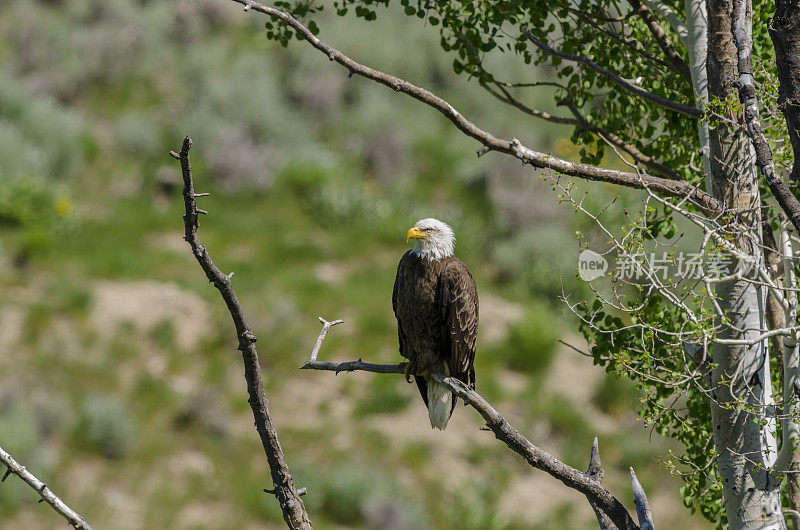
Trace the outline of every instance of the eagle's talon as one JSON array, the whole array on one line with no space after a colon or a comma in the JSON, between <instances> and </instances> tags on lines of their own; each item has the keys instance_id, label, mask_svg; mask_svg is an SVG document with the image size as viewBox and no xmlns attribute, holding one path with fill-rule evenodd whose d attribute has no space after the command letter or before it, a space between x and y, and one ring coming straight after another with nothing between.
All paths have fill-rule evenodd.
<instances>
[{"instance_id":1,"label":"eagle's talon","mask_svg":"<svg viewBox=\"0 0 800 530\"><path fill-rule=\"evenodd\" d=\"M409 362L404 362L399 364L404 367L404 376L406 380L407 384L412 382L411 378L411 374L413 370L413 365Z\"/></svg>"}]
</instances>

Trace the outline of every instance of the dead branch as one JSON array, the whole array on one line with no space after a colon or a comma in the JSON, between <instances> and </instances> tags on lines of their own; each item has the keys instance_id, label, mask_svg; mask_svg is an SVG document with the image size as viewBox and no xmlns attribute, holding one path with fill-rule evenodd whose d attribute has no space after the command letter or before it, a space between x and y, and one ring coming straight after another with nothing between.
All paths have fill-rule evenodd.
<instances>
[{"instance_id":1,"label":"dead branch","mask_svg":"<svg viewBox=\"0 0 800 530\"><path fill-rule=\"evenodd\" d=\"M641 530L654 530L654 524L649 503L644 490L639 481L632 467L630 469L633 494L637 512L639 523Z\"/></svg>"},{"instance_id":2,"label":"dead branch","mask_svg":"<svg viewBox=\"0 0 800 530\"><path fill-rule=\"evenodd\" d=\"M251 0L231 0L245 6L246 10L260 12L291 27L299 36L328 57L330 61L335 62L348 69L349 73L361 76L408 95L438 110L466 135L480 142L483 146L478 153L493 151L505 153L535 167L553 170L563 174L589 180L606 182L637 189L648 188L654 192L677 198L688 198L707 215L716 216L724 211L723 204L707 193L684 181L675 181L642 173L627 172L602 168L587 164L571 162L548 154L535 151L522 144L518 139L501 139L482 129L467 119L448 102L431 92L402 79L359 63L319 39L305 26L287 12L267 6Z\"/></svg>"},{"instance_id":3,"label":"dead branch","mask_svg":"<svg viewBox=\"0 0 800 530\"><path fill-rule=\"evenodd\" d=\"M40 480L13 458L13 457L0 446L0 463L4 464L7 469L0 482L5 481L9 474L13 474L17 476L37 492L42 498L41 502L46 502L73 527L80 530L92 530L92 528L81 516L62 501L45 483Z\"/></svg>"},{"instance_id":4,"label":"dead branch","mask_svg":"<svg viewBox=\"0 0 800 530\"><path fill-rule=\"evenodd\" d=\"M214 265L207 250L197 236L199 210L196 204L196 197L189 158L189 151L192 145L192 139L187 135L183 141L180 153L170 152L171 156L180 161L183 181L185 239L189 244L195 257L209 280L220 292L234 322L239 345L238 349L242 352L250 406L253 412L256 427L267 457L273 483L271 491L278 500L287 526L293 529L311 529L311 523L301 498L301 494L295 486L279 442L277 433L270 416L268 400L265 393L257 350L255 346L256 338L249 325L240 303L233 290L231 282L232 274L227 275Z\"/></svg>"},{"instance_id":5,"label":"dead branch","mask_svg":"<svg viewBox=\"0 0 800 530\"><path fill-rule=\"evenodd\" d=\"M544 471L567 486L582 493L620 529L634 530L639 528L635 523L626 509L617 499L601 486L597 479L565 464L531 442L523 436L500 415L482 396L459 380L432 372L431 377L446 386L459 398L476 410L484 419L488 428L495 434L496 438L520 455L533 467ZM405 372L406 363L388 365L367 363L360 360L340 363L320 361L310 358L300 369L329 370L337 373L359 371L401 374ZM323 327L312 354L318 353L320 346L332 324L320 317Z\"/></svg>"},{"instance_id":6,"label":"dead branch","mask_svg":"<svg viewBox=\"0 0 800 530\"><path fill-rule=\"evenodd\" d=\"M604 475L599 454L598 440L595 436L590 454L589 466L585 474L589 478L600 484ZM616 526L610 519L588 496L587 499L597 518L600 530L617 530Z\"/></svg>"}]
</instances>

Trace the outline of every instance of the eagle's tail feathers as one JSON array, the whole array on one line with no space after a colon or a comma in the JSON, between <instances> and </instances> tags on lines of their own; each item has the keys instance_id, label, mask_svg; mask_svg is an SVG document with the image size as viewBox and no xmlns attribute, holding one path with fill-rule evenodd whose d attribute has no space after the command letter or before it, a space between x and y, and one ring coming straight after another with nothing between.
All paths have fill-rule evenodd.
<instances>
[{"instance_id":1,"label":"eagle's tail feathers","mask_svg":"<svg viewBox=\"0 0 800 530\"><path fill-rule=\"evenodd\" d=\"M427 403L431 427L443 430L445 429L452 414L454 407L454 396L448 387L432 379L427 379ZM448 375L448 371L446 364L444 368L445 375Z\"/></svg>"},{"instance_id":2,"label":"eagle's tail feathers","mask_svg":"<svg viewBox=\"0 0 800 530\"><path fill-rule=\"evenodd\" d=\"M446 427L452 412L452 393L449 388L442 384L432 380L428 380L428 409L430 422L432 427L443 431Z\"/></svg>"}]
</instances>

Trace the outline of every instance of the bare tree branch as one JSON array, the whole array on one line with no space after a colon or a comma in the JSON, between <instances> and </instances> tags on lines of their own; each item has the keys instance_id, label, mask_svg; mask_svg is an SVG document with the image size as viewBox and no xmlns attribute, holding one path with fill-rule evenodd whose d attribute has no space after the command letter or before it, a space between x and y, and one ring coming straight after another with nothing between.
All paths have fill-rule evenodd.
<instances>
[{"instance_id":1,"label":"bare tree branch","mask_svg":"<svg viewBox=\"0 0 800 530\"><path fill-rule=\"evenodd\" d=\"M589 478L595 481L599 484L602 480L604 472L601 466L601 462L599 454L598 438L595 436L592 446L590 455L589 466L585 474ZM597 518L600 530L617 530L617 528L610 519L592 500L587 498Z\"/></svg>"},{"instance_id":2,"label":"bare tree branch","mask_svg":"<svg viewBox=\"0 0 800 530\"><path fill-rule=\"evenodd\" d=\"M667 109L695 118L703 118L703 113L701 110L679 103L670 100L652 93L639 87L597 64L586 57L572 54L553 49L552 47L536 38L528 29L524 27L520 30L531 42L544 51L549 54L563 59L583 64L617 85L631 93Z\"/></svg>"},{"instance_id":3,"label":"bare tree branch","mask_svg":"<svg viewBox=\"0 0 800 530\"><path fill-rule=\"evenodd\" d=\"M4 481L10 473L15 474L39 494L44 502L48 504L59 514L73 527L80 530L92 530L92 528L81 516L62 501L45 483L40 480L13 458L13 457L0 446L0 463L4 464L7 469L0 482Z\"/></svg>"},{"instance_id":4,"label":"bare tree branch","mask_svg":"<svg viewBox=\"0 0 800 530\"><path fill-rule=\"evenodd\" d=\"M645 174L606 169L586 164L571 162L548 154L535 151L525 146L517 139L510 140L498 138L469 121L448 102L432 93L407 81L359 63L319 39L307 28L288 13L250 0L231 0L245 6L248 11L255 11L265 14L290 26L305 40L333 61L347 68L349 72L369 79L406 94L438 110L466 135L479 141L483 146L479 153L494 151L505 153L535 167L550 169L564 174L589 180L606 182L637 189L648 188L654 192L677 198L687 198L706 214L716 216L724 212L721 202L687 182L670 180Z\"/></svg>"},{"instance_id":5,"label":"bare tree branch","mask_svg":"<svg viewBox=\"0 0 800 530\"><path fill-rule=\"evenodd\" d=\"M751 19L750 12L750 2L745 0L734 0L732 22L732 30L737 50L739 76L737 82L740 99L745 108L745 115L746 129L755 149L756 162L764 177L767 184L783 210L796 228L800 231L800 203L783 180L778 175L773 162L771 151L764 135L760 120L757 95L754 82L752 64L752 42L751 29L748 25Z\"/></svg>"},{"instance_id":6,"label":"bare tree branch","mask_svg":"<svg viewBox=\"0 0 800 530\"><path fill-rule=\"evenodd\" d=\"M575 126L580 126L577 119L560 116L556 116L546 112L529 107L512 96L501 83L495 82L495 84L502 94L497 91L485 82L480 85L491 95L503 103L510 105L527 114L532 116L552 123L561 124L565 124Z\"/></svg>"},{"instance_id":7,"label":"bare tree branch","mask_svg":"<svg viewBox=\"0 0 800 530\"><path fill-rule=\"evenodd\" d=\"M429 376L449 388L454 394L477 411L484 419L488 428L495 434L496 438L523 457L532 466L549 474L569 487L582 493L611 519L619 529L632 530L639 529L624 506L612 495L600 485L599 481L563 463L525 438L504 419L482 396L455 378L433 373ZM366 372L403 374L407 363L385 365L366 363L360 360L338 363L310 359L300 368L338 372L368 371ZM324 339L330 323L320 317L324 327L317 340L319 346ZM314 349L318 353L319 347Z\"/></svg>"},{"instance_id":8,"label":"bare tree branch","mask_svg":"<svg viewBox=\"0 0 800 530\"><path fill-rule=\"evenodd\" d=\"M255 346L256 337L250 328L240 303L232 288L231 280L232 274L227 275L214 265L207 250L197 236L199 210L196 204L196 197L189 158L189 151L192 145L192 139L187 135L183 141L180 153L170 152L172 156L180 161L184 186L183 195L185 206L185 239L189 244L195 257L209 280L219 291L228 308L235 325L239 345L238 349L242 352L250 406L253 412L256 427L266 454L273 482L272 492L278 500L287 526L292 529L311 529L311 523L284 457L269 411L269 405L264 388L257 350Z\"/></svg>"},{"instance_id":9,"label":"bare tree branch","mask_svg":"<svg viewBox=\"0 0 800 530\"><path fill-rule=\"evenodd\" d=\"M641 530L654 530L654 524L650 507L646 494L637 477L632 467L630 469L633 494L637 512L639 523Z\"/></svg>"},{"instance_id":10,"label":"bare tree branch","mask_svg":"<svg viewBox=\"0 0 800 530\"><path fill-rule=\"evenodd\" d=\"M574 14L582 15L601 22L612 23L623 22L629 19L636 14L634 12L630 12L624 15L615 17L604 14L592 13L569 7L567 7L568 11Z\"/></svg>"}]
</instances>

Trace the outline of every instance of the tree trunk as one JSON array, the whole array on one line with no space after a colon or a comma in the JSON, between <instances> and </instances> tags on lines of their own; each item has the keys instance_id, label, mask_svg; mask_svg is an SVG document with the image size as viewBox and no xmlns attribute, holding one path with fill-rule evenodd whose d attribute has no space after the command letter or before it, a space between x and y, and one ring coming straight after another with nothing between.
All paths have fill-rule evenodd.
<instances>
[{"instance_id":1,"label":"tree trunk","mask_svg":"<svg viewBox=\"0 0 800 530\"><path fill-rule=\"evenodd\" d=\"M785 528L780 501L780 484L771 483L769 476L770 461L775 455L768 455L772 434L766 406L771 400L766 342L762 341L752 346L714 344L711 409L714 426L714 442L718 455L717 468L722 484L729 526L732 530L743 529ZM712 124L710 130L710 163L714 195L725 203L726 208L748 208L752 213L754 230L741 235L736 244L756 259L761 258L759 222L760 202L755 165L751 155L750 143L742 127L729 128L726 123ZM708 68L709 95L712 100L738 102L734 82L738 76L738 60L732 30L733 1L729 0L708 0L709 29ZM755 337L765 328L765 298L761 288L748 282L734 281L718 285L716 293L721 307L729 316L731 325L720 334L720 338L747 339ZM741 120L730 104L719 111L731 120L739 124ZM743 334L733 328L746 330Z\"/></svg>"},{"instance_id":2,"label":"tree trunk","mask_svg":"<svg viewBox=\"0 0 800 530\"><path fill-rule=\"evenodd\" d=\"M800 150L800 2L796 0L776 0L776 11L769 29L775 50L778 78L780 82L778 105L783 113L787 123L790 141L795 155L795 161L791 175L792 180L800 180L800 165L798 161Z\"/></svg>"},{"instance_id":3,"label":"tree trunk","mask_svg":"<svg viewBox=\"0 0 800 530\"><path fill-rule=\"evenodd\" d=\"M687 26L687 47L692 84L695 95L695 107L705 111L708 103L708 75L707 70L708 26L706 0L684 0ZM706 191L713 194L713 183L710 170L709 124L707 120L698 120L698 135L700 146L701 166L705 179Z\"/></svg>"},{"instance_id":4,"label":"tree trunk","mask_svg":"<svg viewBox=\"0 0 800 530\"><path fill-rule=\"evenodd\" d=\"M775 50L777 71L780 83L778 104L786 120L790 139L794 153L794 163L790 178L800 181L800 15L800 2L796 0L776 0L776 10L769 29ZM795 451L790 466L792 473L787 474L789 505L793 510L800 511L800 451ZM795 523L796 530L800 525Z\"/></svg>"}]
</instances>

